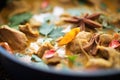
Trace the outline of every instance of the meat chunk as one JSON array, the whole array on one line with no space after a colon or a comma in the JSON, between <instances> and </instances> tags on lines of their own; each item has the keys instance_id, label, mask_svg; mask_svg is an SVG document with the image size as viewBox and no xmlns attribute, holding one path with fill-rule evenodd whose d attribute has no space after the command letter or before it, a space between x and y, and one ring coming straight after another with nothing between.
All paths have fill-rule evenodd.
<instances>
[{"instance_id":1,"label":"meat chunk","mask_svg":"<svg viewBox=\"0 0 120 80\"><path fill-rule=\"evenodd\" d=\"M3 25L0 29L0 41L5 42L6 42L13 48L11 49L18 50L23 50L27 47L28 43L28 40L24 33L21 32L11 28L5 25Z\"/></svg>"},{"instance_id":2,"label":"meat chunk","mask_svg":"<svg viewBox=\"0 0 120 80\"><path fill-rule=\"evenodd\" d=\"M59 62L60 64L61 58L57 56L53 56L52 58L47 58L49 59L43 58L42 58L46 64L53 65L57 65Z\"/></svg>"},{"instance_id":3,"label":"meat chunk","mask_svg":"<svg viewBox=\"0 0 120 80\"><path fill-rule=\"evenodd\" d=\"M100 35L100 45L102 46L106 46L107 47L112 40L113 38L113 36L109 34L104 34Z\"/></svg>"},{"instance_id":4,"label":"meat chunk","mask_svg":"<svg viewBox=\"0 0 120 80\"><path fill-rule=\"evenodd\" d=\"M76 37L77 38L82 39L86 39L88 42L92 36L93 35L89 32L81 31L83 32L79 32Z\"/></svg>"},{"instance_id":5,"label":"meat chunk","mask_svg":"<svg viewBox=\"0 0 120 80\"><path fill-rule=\"evenodd\" d=\"M108 61L101 58L96 59L92 58L94 59L91 59L87 62L86 67L89 68L93 67L98 68L110 68L112 65L112 63Z\"/></svg>"},{"instance_id":6,"label":"meat chunk","mask_svg":"<svg viewBox=\"0 0 120 80\"><path fill-rule=\"evenodd\" d=\"M36 28L32 28L32 26L31 25L27 23L26 25L20 25L19 27L20 31L21 31L27 35L33 37L38 37L39 35L39 33Z\"/></svg>"},{"instance_id":7,"label":"meat chunk","mask_svg":"<svg viewBox=\"0 0 120 80\"><path fill-rule=\"evenodd\" d=\"M79 46L79 40L80 42L82 45L82 46L86 45L92 36L92 34L88 32L82 31L83 32L79 32L73 41L68 44L67 47L68 48L73 52L79 52L81 50Z\"/></svg>"},{"instance_id":8,"label":"meat chunk","mask_svg":"<svg viewBox=\"0 0 120 80\"><path fill-rule=\"evenodd\" d=\"M40 47L37 53L40 58L42 57L46 50L54 49L53 48L53 47L50 43L46 43Z\"/></svg>"},{"instance_id":9,"label":"meat chunk","mask_svg":"<svg viewBox=\"0 0 120 80\"><path fill-rule=\"evenodd\" d=\"M90 58L87 63L86 66L88 68L111 68L111 67L115 68L119 68L120 66L120 53L116 50L113 48L101 46L98 46L98 50L99 50L98 54L99 58L95 58L94 56L94 58Z\"/></svg>"},{"instance_id":10,"label":"meat chunk","mask_svg":"<svg viewBox=\"0 0 120 80\"><path fill-rule=\"evenodd\" d=\"M57 52L53 49L49 50L46 50L42 58L46 64L52 65L56 65L56 64L60 63L61 59L61 57L59 57Z\"/></svg>"},{"instance_id":11,"label":"meat chunk","mask_svg":"<svg viewBox=\"0 0 120 80\"><path fill-rule=\"evenodd\" d=\"M102 52L98 54L104 55L104 57L107 57L108 58L107 61L108 61L112 63L112 67L114 67L114 68L119 68L120 67L120 52L117 51L116 49L113 48L110 48L110 47L98 46L98 48ZM105 52L103 53L103 51ZM106 55L106 56L105 56Z\"/></svg>"},{"instance_id":12,"label":"meat chunk","mask_svg":"<svg viewBox=\"0 0 120 80\"><path fill-rule=\"evenodd\" d=\"M98 56L99 56L104 59L108 60L110 56L108 53L108 51L104 50L106 49L98 48Z\"/></svg>"}]
</instances>

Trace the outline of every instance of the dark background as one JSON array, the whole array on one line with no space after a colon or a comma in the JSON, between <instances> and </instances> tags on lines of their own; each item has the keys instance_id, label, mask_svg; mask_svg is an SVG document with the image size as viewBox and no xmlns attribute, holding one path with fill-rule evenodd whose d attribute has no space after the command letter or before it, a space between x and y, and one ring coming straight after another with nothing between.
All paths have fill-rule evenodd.
<instances>
[{"instance_id":1,"label":"dark background","mask_svg":"<svg viewBox=\"0 0 120 80\"><path fill-rule=\"evenodd\" d=\"M10 76L1 64L0 62L0 80L12 80Z\"/></svg>"},{"instance_id":2,"label":"dark background","mask_svg":"<svg viewBox=\"0 0 120 80\"><path fill-rule=\"evenodd\" d=\"M6 70L5 70L1 64L0 62L0 80L11 80L9 75ZM6 1L8 0L0 0L0 12L3 7L4 9L5 4L6 6Z\"/></svg>"},{"instance_id":3,"label":"dark background","mask_svg":"<svg viewBox=\"0 0 120 80\"><path fill-rule=\"evenodd\" d=\"M0 12L2 8L7 4L7 0L0 0Z\"/></svg>"}]
</instances>

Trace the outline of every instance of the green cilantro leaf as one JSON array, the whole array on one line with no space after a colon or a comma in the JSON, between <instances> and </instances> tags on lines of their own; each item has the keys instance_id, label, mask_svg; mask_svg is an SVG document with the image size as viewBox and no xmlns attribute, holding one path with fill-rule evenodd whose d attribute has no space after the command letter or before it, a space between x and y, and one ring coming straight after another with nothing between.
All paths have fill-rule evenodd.
<instances>
[{"instance_id":1,"label":"green cilantro leaf","mask_svg":"<svg viewBox=\"0 0 120 80\"><path fill-rule=\"evenodd\" d=\"M12 28L18 30L19 29L18 25L8 25Z\"/></svg>"},{"instance_id":2,"label":"green cilantro leaf","mask_svg":"<svg viewBox=\"0 0 120 80\"><path fill-rule=\"evenodd\" d=\"M68 56L68 59L72 62L74 62L76 60L77 56L75 55L71 55L73 56Z\"/></svg>"},{"instance_id":3,"label":"green cilantro leaf","mask_svg":"<svg viewBox=\"0 0 120 80\"><path fill-rule=\"evenodd\" d=\"M110 19L110 18L104 15L101 15L99 19L99 21L102 25L103 27L103 32L105 32L109 30L113 30L118 33L120 32L120 28L115 27L113 24L109 24L108 22Z\"/></svg>"},{"instance_id":4,"label":"green cilantro leaf","mask_svg":"<svg viewBox=\"0 0 120 80\"><path fill-rule=\"evenodd\" d=\"M24 62L32 66L34 66L40 68L49 69L47 64L44 63L38 56L34 55L30 56L31 58L30 57L30 62L29 63L26 61ZM22 61L24 61L21 59L25 58L27 58L25 57L29 55L27 55L18 53L14 55L16 56L15 57ZM34 60L34 61L33 62L33 60Z\"/></svg>"},{"instance_id":5,"label":"green cilantro leaf","mask_svg":"<svg viewBox=\"0 0 120 80\"><path fill-rule=\"evenodd\" d=\"M36 62L41 62L42 60L37 56L36 55L32 55L31 60L34 60Z\"/></svg>"},{"instance_id":6,"label":"green cilantro leaf","mask_svg":"<svg viewBox=\"0 0 120 80\"><path fill-rule=\"evenodd\" d=\"M107 5L106 4L102 2L100 5L101 9L107 9Z\"/></svg>"},{"instance_id":7,"label":"green cilantro leaf","mask_svg":"<svg viewBox=\"0 0 120 80\"><path fill-rule=\"evenodd\" d=\"M47 36L54 28L54 24L50 24L44 23L44 25L43 23L39 29L39 32L43 35Z\"/></svg>"},{"instance_id":8,"label":"green cilantro leaf","mask_svg":"<svg viewBox=\"0 0 120 80\"><path fill-rule=\"evenodd\" d=\"M118 33L120 32L120 28L118 28L111 24L107 25L102 27L105 29L109 29L113 30Z\"/></svg>"},{"instance_id":9,"label":"green cilantro leaf","mask_svg":"<svg viewBox=\"0 0 120 80\"><path fill-rule=\"evenodd\" d=\"M38 56L34 55L32 55L31 60L34 60L34 62L31 62L31 65L35 65L34 66L39 68L39 67L43 68L48 69L48 67Z\"/></svg>"},{"instance_id":10,"label":"green cilantro leaf","mask_svg":"<svg viewBox=\"0 0 120 80\"><path fill-rule=\"evenodd\" d=\"M44 25L43 23L39 29L39 31L42 35L55 39L59 37L64 35L63 31L62 33L63 28L59 27L57 27L53 24L44 23Z\"/></svg>"},{"instance_id":11,"label":"green cilantro leaf","mask_svg":"<svg viewBox=\"0 0 120 80\"><path fill-rule=\"evenodd\" d=\"M25 13L17 14L9 18L10 25L11 27L14 26L19 25L21 23L28 21L32 16L32 14L28 12Z\"/></svg>"},{"instance_id":12,"label":"green cilantro leaf","mask_svg":"<svg viewBox=\"0 0 120 80\"><path fill-rule=\"evenodd\" d=\"M55 28L54 29L49 35L49 37L55 39L59 37L64 35L63 31L62 33L63 28L59 27Z\"/></svg>"}]
</instances>

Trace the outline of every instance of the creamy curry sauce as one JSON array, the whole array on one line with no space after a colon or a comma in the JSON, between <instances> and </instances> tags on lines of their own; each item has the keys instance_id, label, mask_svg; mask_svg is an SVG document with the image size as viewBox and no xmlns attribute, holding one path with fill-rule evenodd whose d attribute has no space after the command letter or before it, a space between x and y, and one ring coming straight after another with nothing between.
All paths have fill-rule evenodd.
<instances>
[{"instance_id":1,"label":"creamy curry sauce","mask_svg":"<svg viewBox=\"0 0 120 80\"><path fill-rule=\"evenodd\" d=\"M51 66L55 67L55 68L60 70L64 69L78 71L78 70L95 69L95 70L102 69L108 69L112 68L119 69L120 67L120 33L119 35L120 29L119 30L120 24L120 7L119 5L120 1L118 0L63 0L35 0L37 1L29 0L21 0L19 1L13 0L8 2L6 6L0 13L0 25L1 23L0 32L0 45L8 51L8 52L24 62L34 66L48 68Z\"/></svg>"}]
</instances>

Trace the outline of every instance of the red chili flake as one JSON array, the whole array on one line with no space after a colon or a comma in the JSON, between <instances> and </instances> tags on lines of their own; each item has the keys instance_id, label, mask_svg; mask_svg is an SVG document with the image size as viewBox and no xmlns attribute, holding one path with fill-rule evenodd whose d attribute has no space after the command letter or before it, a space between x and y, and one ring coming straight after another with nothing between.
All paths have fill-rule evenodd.
<instances>
[{"instance_id":1,"label":"red chili flake","mask_svg":"<svg viewBox=\"0 0 120 80\"><path fill-rule=\"evenodd\" d=\"M52 49L47 51L46 51L44 55L45 58L49 58L53 57L56 51Z\"/></svg>"},{"instance_id":2,"label":"red chili flake","mask_svg":"<svg viewBox=\"0 0 120 80\"><path fill-rule=\"evenodd\" d=\"M109 47L116 48L120 46L120 42L117 40L112 40L109 45Z\"/></svg>"},{"instance_id":3,"label":"red chili flake","mask_svg":"<svg viewBox=\"0 0 120 80\"><path fill-rule=\"evenodd\" d=\"M44 9L47 7L48 7L49 3L49 1L48 0L44 0L41 4L41 8Z\"/></svg>"}]
</instances>

